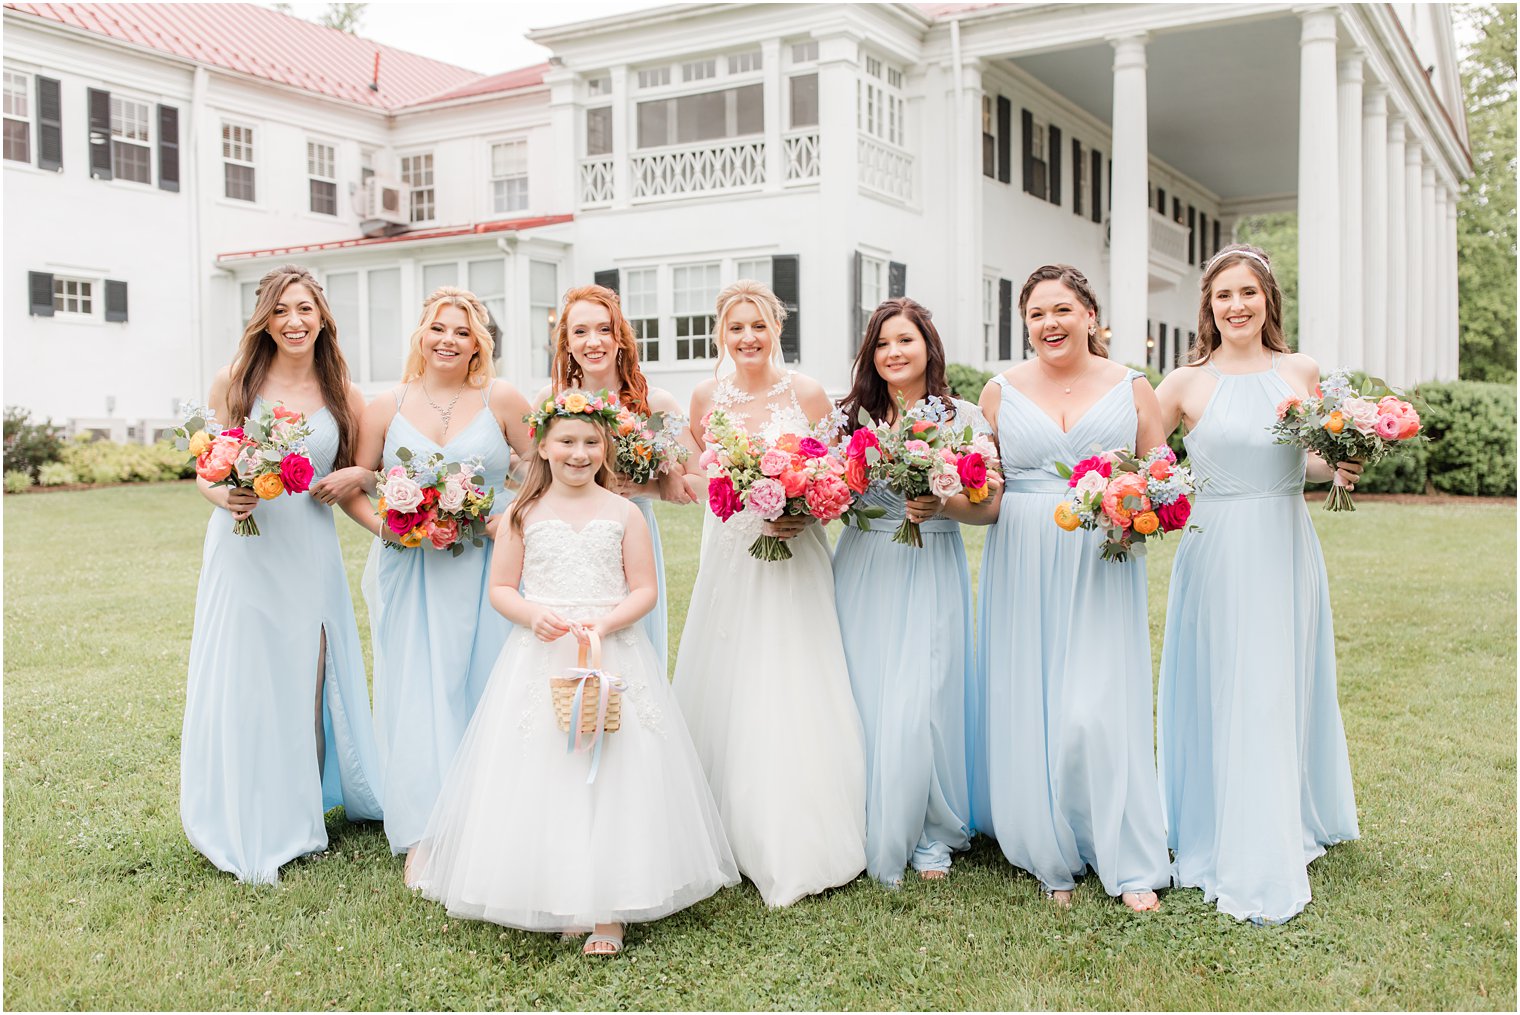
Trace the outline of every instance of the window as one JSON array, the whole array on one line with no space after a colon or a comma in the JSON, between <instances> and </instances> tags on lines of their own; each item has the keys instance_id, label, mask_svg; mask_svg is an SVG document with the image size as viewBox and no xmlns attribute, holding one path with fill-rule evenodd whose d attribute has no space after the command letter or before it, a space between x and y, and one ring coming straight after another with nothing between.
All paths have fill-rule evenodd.
<instances>
[{"instance_id":1,"label":"window","mask_svg":"<svg viewBox=\"0 0 1520 1015\"><path fill-rule=\"evenodd\" d=\"M659 339L660 323L658 309L658 270L654 268L629 269L624 272L622 300L627 318L634 332L637 348L638 358L641 363L659 362L660 356Z\"/></svg>"},{"instance_id":2,"label":"window","mask_svg":"<svg viewBox=\"0 0 1520 1015\"><path fill-rule=\"evenodd\" d=\"M1036 118L1033 125L1033 129L1030 140L1030 154L1032 158L1043 163L1047 162L1046 143L1048 132L1048 125Z\"/></svg>"},{"instance_id":3,"label":"window","mask_svg":"<svg viewBox=\"0 0 1520 1015\"><path fill-rule=\"evenodd\" d=\"M497 327L494 338L493 359L500 360L504 343L501 336L500 323L505 318L505 263L500 257L467 262L467 275L469 288L485 306L489 315L489 323L494 323Z\"/></svg>"},{"instance_id":4,"label":"window","mask_svg":"<svg viewBox=\"0 0 1520 1015\"><path fill-rule=\"evenodd\" d=\"M53 305L55 313L93 316L95 299L94 282L89 280L53 276Z\"/></svg>"},{"instance_id":5,"label":"window","mask_svg":"<svg viewBox=\"0 0 1520 1015\"><path fill-rule=\"evenodd\" d=\"M991 179L997 176L996 154L996 126L993 95L982 95L982 150L983 174Z\"/></svg>"},{"instance_id":6,"label":"window","mask_svg":"<svg viewBox=\"0 0 1520 1015\"><path fill-rule=\"evenodd\" d=\"M424 298L442 286L458 286L458 263L451 261L443 263L428 264L422 266L422 294Z\"/></svg>"},{"instance_id":7,"label":"window","mask_svg":"<svg viewBox=\"0 0 1520 1015\"><path fill-rule=\"evenodd\" d=\"M760 49L743 53L731 55L727 58L728 74L733 75L762 70L762 54Z\"/></svg>"},{"instance_id":8,"label":"window","mask_svg":"<svg viewBox=\"0 0 1520 1015\"><path fill-rule=\"evenodd\" d=\"M755 84L739 87L638 103L638 147L645 148L697 142L764 133L763 85Z\"/></svg>"},{"instance_id":9,"label":"window","mask_svg":"<svg viewBox=\"0 0 1520 1015\"><path fill-rule=\"evenodd\" d=\"M3 81L3 110L4 120L3 157L7 160L31 162L30 146L31 116L30 80L27 74L4 70Z\"/></svg>"},{"instance_id":10,"label":"window","mask_svg":"<svg viewBox=\"0 0 1520 1015\"><path fill-rule=\"evenodd\" d=\"M611 95L611 77L605 75L588 79L586 83L588 97Z\"/></svg>"},{"instance_id":11,"label":"window","mask_svg":"<svg viewBox=\"0 0 1520 1015\"><path fill-rule=\"evenodd\" d=\"M114 178L152 184L152 162L149 134L150 107L148 103L112 95L110 101L112 168Z\"/></svg>"},{"instance_id":12,"label":"window","mask_svg":"<svg viewBox=\"0 0 1520 1015\"><path fill-rule=\"evenodd\" d=\"M550 358L558 306L557 264L551 262L530 260L530 304L529 315L532 375L536 377L545 377L549 376Z\"/></svg>"},{"instance_id":13,"label":"window","mask_svg":"<svg viewBox=\"0 0 1520 1015\"><path fill-rule=\"evenodd\" d=\"M505 213L525 210L528 206L528 186L527 141L515 140L491 145L491 177L493 209L494 213Z\"/></svg>"},{"instance_id":14,"label":"window","mask_svg":"<svg viewBox=\"0 0 1520 1015\"><path fill-rule=\"evenodd\" d=\"M791 48L791 59L793 64L798 64L816 62L818 58L819 47L816 40L794 44Z\"/></svg>"},{"instance_id":15,"label":"window","mask_svg":"<svg viewBox=\"0 0 1520 1015\"><path fill-rule=\"evenodd\" d=\"M435 201L433 156L431 152L401 157L400 164L402 182L410 188L409 221L413 223L433 220L435 213Z\"/></svg>"},{"instance_id":16,"label":"window","mask_svg":"<svg viewBox=\"0 0 1520 1015\"><path fill-rule=\"evenodd\" d=\"M997 279L990 277L983 277L982 284L981 310L984 354L984 362L997 360L996 335L998 305L997 296Z\"/></svg>"},{"instance_id":17,"label":"window","mask_svg":"<svg viewBox=\"0 0 1520 1015\"><path fill-rule=\"evenodd\" d=\"M224 162L224 194L227 198L251 202L256 200L255 173L254 157L255 153L255 128L223 122L222 127L222 155Z\"/></svg>"},{"instance_id":18,"label":"window","mask_svg":"<svg viewBox=\"0 0 1520 1015\"><path fill-rule=\"evenodd\" d=\"M669 66L638 71L637 79L639 88L644 89L664 86L670 84L671 78Z\"/></svg>"},{"instance_id":19,"label":"window","mask_svg":"<svg viewBox=\"0 0 1520 1015\"><path fill-rule=\"evenodd\" d=\"M711 336L715 325L713 312L720 287L720 263L711 263L679 266L672 268L673 297L677 360L704 360L717 358L717 347Z\"/></svg>"},{"instance_id":20,"label":"window","mask_svg":"<svg viewBox=\"0 0 1520 1015\"><path fill-rule=\"evenodd\" d=\"M682 63L682 82L691 82L711 79L717 75L716 59L709 59Z\"/></svg>"},{"instance_id":21,"label":"window","mask_svg":"<svg viewBox=\"0 0 1520 1015\"><path fill-rule=\"evenodd\" d=\"M905 101L900 92L902 78L901 72L886 66L877 58L868 56L865 61L866 76L857 82L857 123L860 130L874 137L902 147L905 137Z\"/></svg>"},{"instance_id":22,"label":"window","mask_svg":"<svg viewBox=\"0 0 1520 1015\"><path fill-rule=\"evenodd\" d=\"M816 73L796 75L789 78L790 104L789 126L793 129L804 127L816 127L818 123L818 77Z\"/></svg>"},{"instance_id":23,"label":"window","mask_svg":"<svg viewBox=\"0 0 1520 1015\"><path fill-rule=\"evenodd\" d=\"M362 149L360 167L361 185L377 175L374 166L375 151L371 149Z\"/></svg>"},{"instance_id":24,"label":"window","mask_svg":"<svg viewBox=\"0 0 1520 1015\"><path fill-rule=\"evenodd\" d=\"M867 318L886 297L886 262L867 256L861 255L861 308Z\"/></svg>"},{"instance_id":25,"label":"window","mask_svg":"<svg viewBox=\"0 0 1520 1015\"><path fill-rule=\"evenodd\" d=\"M337 215L336 158L334 145L308 140L306 146L309 183L309 209L316 214Z\"/></svg>"},{"instance_id":26,"label":"window","mask_svg":"<svg viewBox=\"0 0 1520 1015\"><path fill-rule=\"evenodd\" d=\"M369 365L370 381L393 381L399 379L402 371L406 337L410 334L403 321L401 306L401 273L399 266L367 271Z\"/></svg>"},{"instance_id":27,"label":"window","mask_svg":"<svg viewBox=\"0 0 1520 1015\"><path fill-rule=\"evenodd\" d=\"M611 130L612 126L612 107L600 107L586 110L586 156L597 156L610 154L612 150Z\"/></svg>"},{"instance_id":28,"label":"window","mask_svg":"<svg viewBox=\"0 0 1520 1015\"><path fill-rule=\"evenodd\" d=\"M339 345L356 380L362 378L361 345L362 325L360 319L359 272L329 273L323 281L325 294L337 328Z\"/></svg>"}]
</instances>

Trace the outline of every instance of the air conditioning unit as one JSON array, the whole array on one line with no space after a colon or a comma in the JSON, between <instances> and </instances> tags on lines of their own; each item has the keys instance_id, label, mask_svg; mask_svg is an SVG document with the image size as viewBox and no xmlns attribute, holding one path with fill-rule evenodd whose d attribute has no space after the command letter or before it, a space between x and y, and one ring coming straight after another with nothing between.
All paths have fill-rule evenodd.
<instances>
[{"instance_id":1,"label":"air conditioning unit","mask_svg":"<svg viewBox=\"0 0 1520 1015\"><path fill-rule=\"evenodd\" d=\"M398 181L375 175L363 183L359 192L360 218L365 223L377 222L395 225L406 225L409 221L410 189Z\"/></svg>"}]
</instances>

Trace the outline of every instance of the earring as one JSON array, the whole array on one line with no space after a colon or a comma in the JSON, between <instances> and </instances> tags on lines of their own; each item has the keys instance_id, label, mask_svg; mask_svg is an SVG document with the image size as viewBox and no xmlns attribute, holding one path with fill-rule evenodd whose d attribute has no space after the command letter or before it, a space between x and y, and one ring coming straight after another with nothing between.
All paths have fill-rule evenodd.
<instances>
[{"instance_id":1,"label":"earring","mask_svg":"<svg viewBox=\"0 0 1520 1015\"><path fill-rule=\"evenodd\" d=\"M1090 324L1088 332L1089 337L1095 337L1097 333L1096 324Z\"/></svg>"}]
</instances>

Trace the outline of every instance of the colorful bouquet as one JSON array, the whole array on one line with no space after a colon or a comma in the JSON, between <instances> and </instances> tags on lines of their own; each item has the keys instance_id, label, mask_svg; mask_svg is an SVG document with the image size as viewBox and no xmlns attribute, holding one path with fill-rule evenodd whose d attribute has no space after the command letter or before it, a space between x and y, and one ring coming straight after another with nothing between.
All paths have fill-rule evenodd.
<instances>
[{"instance_id":1,"label":"colorful bouquet","mask_svg":"<svg viewBox=\"0 0 1520 1015\"><path fill-rule=\"evenodd\" d=\"M971 503L979 503L989 497L988 472L998 470L996 449L989 435L977 435L969 424L958 431L947 426L954 413L938 396L932 396L908 410L900 396L898 422L892 425L875 423L863 408L860 414L860 426L851 436L846 451L845 481L856 494L864 494L871 480L883 480L905 499L932 494L946 500L965 491ZM893 535L894 542L922 548L920 524L905 518Z\"/></svg>"},{"instance_id":2,"label":"colorful bouquet","mask_svg":"<svg viewBox=\"0 0 1520 1015\"><path fill-rule=\"evenodd\" d=\"M197 474L212 485L252 490L261 499L268 500L283 494L299 494L308 490L315 471L304 446L312 431L302 414L277 403L246 419L241 427L221 428L215 423L212 411L202 408L191 408L184 423L173 429L176 447L194 455ZM253 515L234 523L233 532L244 537L261 534Z\"/></svg>"},{"instance_id":3,"label":"colorful bouquet","mask_svg":"<svg viewBox=\"0 0 1520 1015\"><path fill-rule=\"evenodd\" d=\"M869 518L882 516L883 509L855 503L855 495L843 477L847 467L816 431L806 436L788 433L769 443L740 429L722 409L714 409L704 424L704 440L707 446L699 460L709 479L709 507L725 523L736 514L747 510L769 522L786 515L811 516L824 524L839 519L869 530ZM789 560L792 554L784 539L761 534L749 548L750 555L766 561ZM820 425L830 432L836 427L831 419Z\"/></svg>"},{"instance_id":4,"label":"colorful bouquet","mask_svg":"<svg viewBox=\"0 0 1520 1015\"><path fill-rule=\"evenodd\" d=\"M615 454L614 469L636 483L644 484L684 462L690 453L680 441L679 436L686 422L683 416L658 412L645 416L626 408L619 408L614 436Z\"/></svg>"},{"instance_id":5,"label":"colorful bouquet","mask_svg":"<svg viewBox=\"0 0 1520 1015\"><path fill-rule=\"evenodd\" d=\"M1132 552L1142 552L1147 538L1168 532L1199 527L1188 525L1195 483L1189 468L1179 464L1169 446L1160 445L1142 458L1125 448L1098 453L1072 467L1057 462L1056 468L1072 489L1072 498L1057 507L1053 520L1065 531L1102 529L1108 534L1100 549L1103 561L1126 562Z\"/></svg>"},{"instance_id":6,"label":"colorful bouquet","mask_svg":"<svg viewBox=\"0 0 1520 1015\"><path fill-rule=\"evenodd\" d=\"M449 463L437 451L423 460L402 446L396 450L400 464L377 473L378 509L382 518L381 535L396 550L421 546L425 540L436 550L448 549L454 557L463 553L466 539L475 547L483 547L495 491L485 486L479 459Z\"/></svg>"},{"instance_id":7,"label":"colorful bouquet","mask_svg":"<svg viewBox=\"0 0 1520 1015\"><path fill-rule=\"evenodd\" d=\"M1296 446L1315 453L1332 466L1345 460L1373 464L1397 450L1403 443L1428 439L1422 434L1420 415L1410 403L1399 398L1381 380L1370 378L1364 392L1354 390L1344 370L1333 371L1308 399L1287 398L1277 406L1277 421L1271 428L1277 443ZM1356 510L1351 496L1337 474L1324 506L1328 511Z\"/></svg>"}]
</instances>

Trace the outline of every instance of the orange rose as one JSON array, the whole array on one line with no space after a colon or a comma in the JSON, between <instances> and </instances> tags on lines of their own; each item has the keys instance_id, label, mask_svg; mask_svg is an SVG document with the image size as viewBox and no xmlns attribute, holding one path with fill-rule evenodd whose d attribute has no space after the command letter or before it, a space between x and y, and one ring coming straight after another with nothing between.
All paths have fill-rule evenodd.
<instances>
[{"instance_id":1,"label":"orange rose","mask_svg":"<svg viewBox=\"0 0 1520 1015\"><path fill-rule=\"evenodd\" d=\"M1069 502L1062 502L1057 508L1054 515L1054 520L1059 527L1066 531L1072 531L1079 527L1081 523L1080 518L1072 508Z\"/></svg>"},{"instance_id":2,"label":"orange rose","mask_svg":"<svg viewBox=\"0 0 1520 1015\"><path fill-rule=\"evenodd\" d=\"M1345 417L1343 413L1337 410L1331 413L1324 423L1323 428L1332 433L1337 434L1341 433L1345 425Z\"/></svg>"},{"instance_id":3,"label":"orange rose","mask_svg":"<svg viewBox=\"0 0 1520 1015\"><path fill-rule=\"evenodd\" d=\"M982 502L990 496L990 488L986 485L978 487L967 488L966 492L969 502L973 504L977 504Z\"/></svg>"},{"instance_id":4,"label":"orange rose","mask_svg":"<svg viewBox=\"0 0 1520 1015\"><path fill-rule=\"evenodd\" d=\"M279 473L266 473L255 478L253 482L253 489L259 498L267 500L277 497L284 492L284 485Z\"/></svg>"},{"instance_id":5,"label":"orange rose","mask_svg":"<svg viewBox=\"0 0 1520 1015\"><path fill-rule=\"evenodd\" d=\"M1133 527L1136 532L1142 535L1148 535L1156 531L1160 524L1158 515L1153 511L1145 511L1133 516Z\"/></svg>"},{"instance_id":6,"label":"orange rose","mask_svg":"<svg viewBox=\"0 0 1520 1015\"><path fill-rule=\"evenodd\" d=\"M796 453L799 451L801 438L795 434L788 433L783 435L774 443L777 448L788 453Z\"/></svg>"},{"instance_id":7,"label":"orange rose","mask_svg":"<svg viewBox=\"0 0 1520 1015\"><path fill-rule=\"evenodd\" d=\"M1149 470L1150 477L1159 481L1167 479L1171 475L1172 469L1172 464L1164 459L1159 459L1150 463Z\"/></svg>"}]
</instances>

